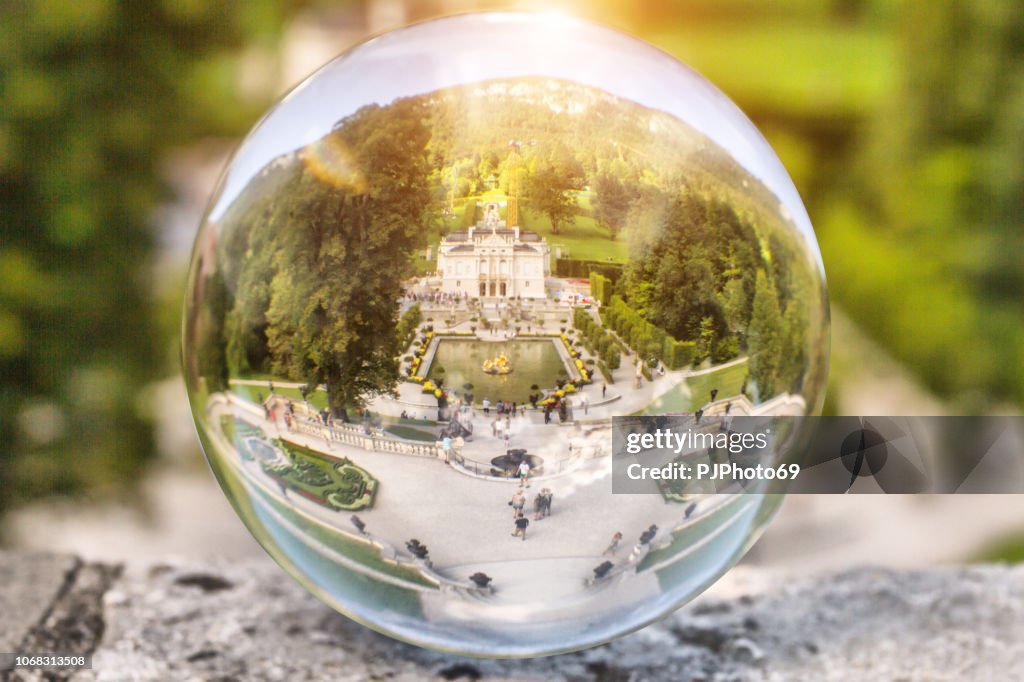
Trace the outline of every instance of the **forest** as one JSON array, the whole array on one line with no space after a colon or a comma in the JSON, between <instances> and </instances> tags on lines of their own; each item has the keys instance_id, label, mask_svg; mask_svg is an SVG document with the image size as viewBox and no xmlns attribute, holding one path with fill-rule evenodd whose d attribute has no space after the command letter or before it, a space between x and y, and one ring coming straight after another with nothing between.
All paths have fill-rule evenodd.
<instances>
[{"instance_id":1,"label":"forest","mask_svg":"<svg viewBox=\"0 0 1024 682\"><path fill-rule=\"evenodd\" d=\"M749 355L751 378L762 397L799 388L813 340L807 336L810 300L820 292L803 245L776 208L778 200L720 148L682 121L590 87L547 79L520 79L473 84L359 109L313 145L270 162L233 201L218 223L217 266L207 306L218 310L206 318L199 371L213 387L223 387L228 376L264 374L327 387L332 413L343 418L366 397L391 391L398 380L397 304L416 258L451 222L450 206L488 191L516 194L527 212L547 217L553 239L588 211L602 231L600 240L623 243L629 256L611 266L613 291L639 315L675 339L696 344L695 364Z\"/></svg>"}]
</instances>

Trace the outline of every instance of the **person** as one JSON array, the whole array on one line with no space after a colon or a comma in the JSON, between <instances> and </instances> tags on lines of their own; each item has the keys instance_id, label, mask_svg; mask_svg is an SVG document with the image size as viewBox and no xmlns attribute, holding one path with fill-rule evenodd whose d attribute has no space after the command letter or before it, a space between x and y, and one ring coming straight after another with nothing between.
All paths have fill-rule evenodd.
<instances>
[{"instance_id":1,"label":"person","mask_svg":"<svg viewBox=\"0 0 1024 682\"><path fill-rule=\"evenodd\" d=\"M526 498L522 490L517 490L509 503L513 511L513 519L521 515L525 505Z\"/></svg>"},{"instance_id":2,"label":"person","mask_svg":"<svg viewBox=\"0 0 1024 682\"><path fill-rule=\"evenodd\" d=\"M546 503L544 491L541 491L536 494L533 504L534 512L533 520L536 521L544 517L545 501Z\"/></svg>"},{"instance_id":3,"label":"person","mask_svg":"<svg viewBox=\"0 0 1024 682\"><path fill-rule=\"evenodd\" d=\"M522 512L519 512L515 520L515 530L512 534L513 537L517 536L521 537L524 542L526 538L526 530L529 524L529 520L524 516Z\"/></svg>"},{"instance_id":4,"label":"person","mask_svg":"<svg viewBox=\"0 0 1024 682\"><path fill-rule=\"evenodd\" d=\"M490 406L491 404L489 400L485 397L482 402L482 405L485 416L489 416L490 412Z\"/></svg>"},{"instance_id":5,"label":"person","mask_svg":"<svg viewBox=\"0 0 1024 682\"><path fill-rule=\"evenodd\" d=\"M401 419L408 419L408 414L407 410L403 409L400 416Z\"/></svg>"},{"instance_id":6,"label":"person","mask_svg":"<svg viewBox=\"0 0 1024 682\"><path fill-rule=\"evenodd\" d=\"M551 515L551 511L553 500L553 492L548 488L544 488L541 492L543 501L542 512L542 517L546 517Z\"/></svg>"},{"instance_id":7,"label":"person","mask_svg":"<svg viewBox=\"0 0 1024 682\"><path fill-rule=\"evenodd\" d=\"M603 400L606 396L607 389L607 385L606 383L602 383L602 398Z\"/></svg>"},{"instance_id":8,"label":"person","mask_svg":"<svg viewBox=\"0 0 1024 682\"><path fill-rule=\"evenodd\" d=\"M530 471L530 464L525 460L520 462L518 469L518 474L520 481L520 487L529 487L528 479Z\"/></svg>"},{"instance_id":9,"label":"person","mask_svg":"<svg viewBox=\"0 0 1024 682\"><path fill-rule=\"evenodd\" d=\"M584 408L584 414L586 415L588 414L589 402L585 393L580 396L580 401Z\"/></svg>"},{"instance_id":10,"label":"person","mask_svg":"<svg viewBox=\"0 0 1024 682\"><path fill-rule=\"evenodd\" d=\"M621 532L616 532L612 537L611 543L609 545L603 553L602 556L614 556L618 551L623 535Z\"/></svg>"}]
</instances>

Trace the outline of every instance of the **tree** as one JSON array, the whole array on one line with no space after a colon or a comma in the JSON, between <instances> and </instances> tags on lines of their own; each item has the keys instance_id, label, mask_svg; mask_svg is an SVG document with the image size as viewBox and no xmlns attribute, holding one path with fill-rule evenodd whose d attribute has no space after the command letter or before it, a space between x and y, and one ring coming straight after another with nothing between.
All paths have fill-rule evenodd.
<instances>
[{"instance_id":1,"label":"tree","mask_svg":"<svg viewBox=\"0 0 1024 682\"><path fill-rule=\"evenodd\" d=\"M714 318L707 316L701 320L696 346L697 354L697 363L703 362L707 358L711 357L715 347L716 337Z\"/></svg>"},{"instance_id":2,"label":"tree","mask_svg":"<svg viewBox=\"0 0 1024 682\"><path fill-rule=\"evenodd\" d=\"M561 172L553 165L541 164L529 177L526 186L526 191L531 207L548 216L551 222L553 234L559 234L561 225L573 219L576 211L576 201L571 192L576 186L576 178Z\"/></svg>"},{"instance_id":3,"label":"tree","mask_svg":"<svg viewBox=\"0 0 1024 682\"><path fill-rule=\"evenodd\" d=\"M799 391L801 381L808 358L807 339L807 321L806 301L801 298L794 298L789 301L782 320L781 331L781 346L779 366L780 389L784 389L792 392Z\"/></svg>"},{"instance_id":4,"label":"tree","mask_svg":"<svg viewBox=\"0 0 1024 682\"><path fill-rule=\"evenodd\" d=\"M634 195L618 177L606 172L599 175L595 184L594 212L596 221L609 231L609 238L614 241L619 232L626 222Z\"/></svg>"},{"instance_id":5,"label":"tree","mask_svg":"<svg viewBox=\"0 0 1024 682\"><path fill-rule=\"evenodd\" d=\"M666 201L636 201L630 212L630 222L643 216L645 223L630 227L631 246L635 256L628 265L620 287L632 308L678 340L698 341L702 333L702 325L708 317L716 339L745 330L749 320L747 281L753 282L752 272L765 265L758 249L758 238L751 224L739 218L726 201L702 195L685 186ZM662 193L646 191L645 196L657 197ZM705 357L715 346L707 343Z\"/></svg>"},{"instance_id":6,"label":"tree","mask_svg":"<svg viewBox=\"0 0 1024 682\"><path fill-rule=\"evenodd\" d=\"M549 167L541 167L530 176L527 187L527 193L532 207L538 211L548 216L551 222L552 234L559 234L561 225L571 220L575 214L576 205L575 198L569 192L572 188L570 183L554 169Z\"/></svg>"},{"instance_id":7,"label":"tree","mask_svg":"<svg viewBox=\"0 0 1024 682\"><path fill-rule=\"evenodd\" d=\"M329 135L352 153L360 182L332 184L319 179L303 167L295 185L279 199L288 206L272 214L285 217L285 223L274 230L276 237L264 246L273 257L269 268L265 258L248 258L252 268L265 268L241 276L271 276L266 314L266 342L274 373L313 385L326 384L331 415L346 420L346 409L369 396L392 391L400 375L396 358L401 351L396 300L400 297L402 281L410 274L410 255L424 244L431 199L425 150L429 134L421 120L420 104L412 100L401 100L387 107L366 107L344 121Z\"/></svg>"},{"instance_id":8,"label":"tree","mask_svg":"<svg viewBox=\"0 0 1024 682\"><path fill-rule=\"evenodd\" d=\"M778 375L782 352L782 321L777 292L771 278L767 276L764 270L759 269L757 273L756 284L752 315L748 331L749 367L750 374L757 384L759 398L763 401L776 393L776 380Z\"/></svg>"},{"instance_id":9,"label":"tree","mask_svg":"<svg viewBox=\"0 0 1024 682\"><path fill-rule=\"evenodd\" d=\"M726 324L730 332L739 333L744 330L748 317L748 301L743 279L731 278L726 283L722 290L716 295L725 318Z\"/></svg>"}]
</instances>

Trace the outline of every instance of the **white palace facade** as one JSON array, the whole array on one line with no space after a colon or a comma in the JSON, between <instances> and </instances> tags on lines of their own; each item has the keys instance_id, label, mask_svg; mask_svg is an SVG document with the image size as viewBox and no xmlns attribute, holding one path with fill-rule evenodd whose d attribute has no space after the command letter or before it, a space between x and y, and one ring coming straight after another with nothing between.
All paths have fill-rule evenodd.
<instances>
[{"instance_id":1,"label":"white palace facade","mask_svg":"<svg viewBox=\"0 0 1024 682\"><path fill-rule=\"evenodd\" d=\"M546 278L550 275L550 252L547 242L538 234L518 227L508 228L504 221L497 220L497 207L492 204L487 207L485 220L467 230L456 231L441 240L438 250L438 274L442 282L442 292L478 298L501 297L544 298Z\"/></svg>"}]
</instances>

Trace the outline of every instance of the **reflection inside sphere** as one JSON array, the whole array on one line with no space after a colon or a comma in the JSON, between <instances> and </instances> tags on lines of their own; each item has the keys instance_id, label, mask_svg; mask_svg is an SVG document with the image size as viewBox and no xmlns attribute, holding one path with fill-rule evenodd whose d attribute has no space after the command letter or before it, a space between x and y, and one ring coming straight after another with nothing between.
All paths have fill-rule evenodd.
<instances>
[{"instance_id":1,"label":"reflection inside sphere","mask_svg":"<svg viewBox=\"0 0 1024 682\"><path fill-rule=\"evenodd\" d=\"M427 646L477 655L530 656L586 647L642 626L693 596L726 571L749 547L778 504L777 495L679 495L667 484L656 494L611 494L611 417L637 415L811 414L819 410L828 348L824 282L813 234L792 184L757 131L718 91L670 57L617 33L565 19L553 27L529 15L470 15L423 24L372 40L326 66L278 104L241 145L216 194L195 246L184 322L185 372L198 431L211 467L241 517L271 555L314 593L347 615L395 637Z\"/></svg>"}]
</instances>

